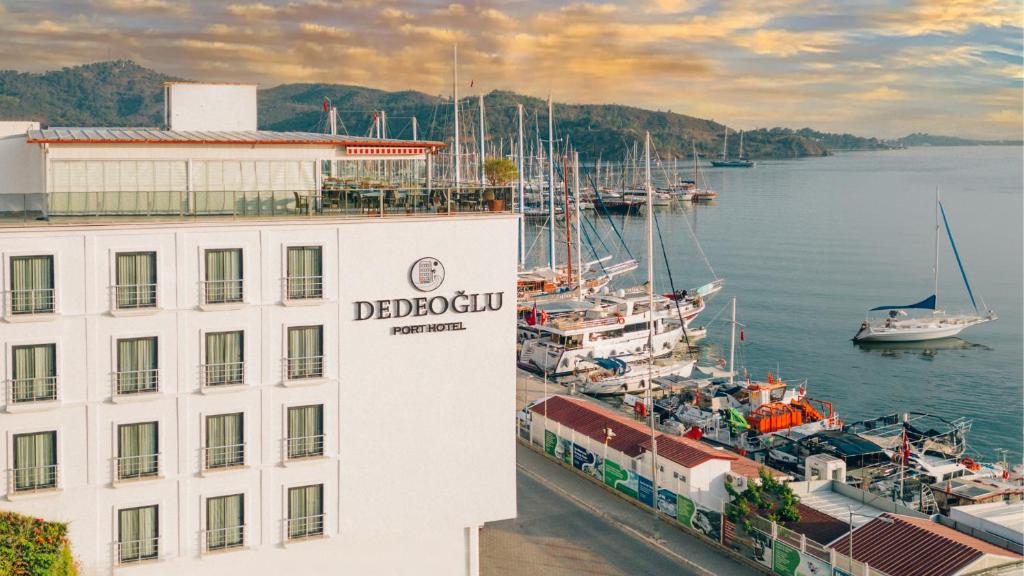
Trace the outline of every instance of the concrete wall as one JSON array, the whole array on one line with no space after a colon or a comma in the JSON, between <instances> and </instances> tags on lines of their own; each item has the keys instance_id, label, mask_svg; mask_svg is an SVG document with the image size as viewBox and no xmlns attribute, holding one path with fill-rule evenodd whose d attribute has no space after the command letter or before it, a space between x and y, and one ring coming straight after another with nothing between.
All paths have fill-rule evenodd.
<instances>
[{"instance_id":1,"label":"concrete wall","mask_svg":"<svg viewBox=\"0 0 1024 576\"><path fill-rule=\"evenodd\" d=\"M199 130L247 131L257 129L257 85L232 84L171 83L165 86L166 112L169 129L182 131Z\"/></svg>"},{"instance_id":2,"label":"concrete wall","mask_svg":"<svg viewBox=\"0 0 1024 576\"><path fill-rule=\"evenodd\" d=\"M514 393L515 218L466 217L416 220L356 221L289 221L29 228L0 230L0 279L7 287L10 255L52 253L55 257L58 315L31 322L0 321L3 379L10 378L11 345L56 342L61 401L57 407L0 414L0 460L10 469L12 434L57 429L61 490L28 496L0 493L3 509L70 523L74 553L88 575L111 574L118 508L155 504L160 505L161 561L129 568L135 574L465 574L475 567L475 532L483 523L515 516ZM501 310L397 320L354 320L354 301L422 296L408 280L412 263L425 255L440 259L447 271L443 285L428 296L484 292L505 292ZM159 336L161 391L129 403L112 401L113 342L120 336ZM114 253L124 250L154 250L157 254L160 310L146 316L111 315ZM161 479L112 484L116 424L149 420L160 422ZM245 330L246 385L228 392L203 393L198 383L204 331ZM229 310L202 310L198 302L203 248L242 247L245 273L244 304ZM247 467L212 473L200 471L204 416L229 412L245 413ZM200 555L205 497L245 494L247 549ZM325 298L306 307L282 304L285 249L295 244L323 246ZM301 387L283 383L286 326L323 324L325 337L325 378ZM287 406L324 403L326 458L301 462L282 461ZM286 488L313 483L325 484L326 537L311 541L285 542ZM391 327L424 322L463 322L464 331L391 336Z\"/></svg>"},{"instance_id":3,"label":"concrete wall","mask_svg":"<svg viewBox=\"0 0 1024 576\"><path fill-rule=\"evenodd\" d=\"M44 150L43 146L26 144L26 131L39 128L39 122L0 122L0 212L6 211L38 210L42 208L44 187Z\"/></svg>"}]
</instances>

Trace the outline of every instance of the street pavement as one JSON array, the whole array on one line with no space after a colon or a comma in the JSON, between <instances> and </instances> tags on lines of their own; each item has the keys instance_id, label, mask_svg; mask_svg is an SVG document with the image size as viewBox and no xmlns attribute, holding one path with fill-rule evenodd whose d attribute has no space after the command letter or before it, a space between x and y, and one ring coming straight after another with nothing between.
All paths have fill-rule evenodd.
<instances>
[{"instance_id":1,"label":"street pavement","mask_svg":"<svg viewBox=\"0 0 1024 576\"><path fill-rule=\"evenodd\" d=\"M591 575L598 576L683 575L706 576L713 574L742 576L759 572L713 548L708 544L664 522L659 523L660 540L652 538L653 516L523 445L517 445L518 518L489 524L482 529L480 539L481 576L562 576Z\"/></svg>"}]
</instances>

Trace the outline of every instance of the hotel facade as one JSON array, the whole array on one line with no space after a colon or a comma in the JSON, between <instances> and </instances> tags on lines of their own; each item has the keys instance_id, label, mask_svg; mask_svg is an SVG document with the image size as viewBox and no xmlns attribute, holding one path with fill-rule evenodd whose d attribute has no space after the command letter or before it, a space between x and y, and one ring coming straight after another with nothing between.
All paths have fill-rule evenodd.
<instances>
[{"instance_id":1,"label":"hotel facade","mask_svg":"<svg viewBox=\"0 0 1024 576\"><path fill-rule=\"evenodd\" d=\"M0 334L4 386L0 453L7 478L0 490L0 508L69 524L73 552L85 574L478 574L478 529L486 522L515 517L514 397L516 222L499 190L452 190L432 181L432 156L440 144L255 130L255 87L169 85L168 129L47 129L9 122L0 138L0 278L4 290ZM250 103L226 111L214 105L229 96Z\"/></svg>"}]
</instances>

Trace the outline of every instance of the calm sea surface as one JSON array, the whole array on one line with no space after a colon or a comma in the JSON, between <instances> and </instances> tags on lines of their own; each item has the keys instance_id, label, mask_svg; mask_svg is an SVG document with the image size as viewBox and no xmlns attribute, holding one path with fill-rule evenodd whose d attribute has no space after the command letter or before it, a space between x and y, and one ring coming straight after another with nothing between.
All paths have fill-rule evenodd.
<instances>
[{"instance_id":1,"label":"calm sea surface","mask_svg":"<svg viewBox=\"0 0 1024 576\"><path fill-rule=\"evenodd\" d=\"M927 412L949 418L963 416L975 419L969 442L971 452L987 460L995 458L997 448L1009 449L1011 460L1021 461L1024 402L1022 248L1022 149L1015 147L967 147L959 148L921 148L899 151L842 153L827 158L760 162L755 169L703 169L708 182L720 195L715 205L659 209L658 218L677 288L697 286L713 278L690 233L693 229L717 276L727 279L726 287L696 322L710 325L710 334L703 346L706 356L728 356L730 297L738 298L738 319L745 327L745 341L739 345L737 364L763 378L769 369L788 379L808 379L809 395L832 401L846 422L901 411ZM923 345L861 347L850 342L868 308L888 304L910 304L932 294L934 194L937 185L973 289L999 316L999 321L966 330L961 339ZM939 306L951 312L971 309L947 239L941 237ZM643 215L613 216L634 255L643 260L645 233ZM656 255L657 290L670 289L661 253ZM547 259L543 236L530 252L531 260ZM642 267L623 284L644 281Z\"/></svg>"}]
</instances>

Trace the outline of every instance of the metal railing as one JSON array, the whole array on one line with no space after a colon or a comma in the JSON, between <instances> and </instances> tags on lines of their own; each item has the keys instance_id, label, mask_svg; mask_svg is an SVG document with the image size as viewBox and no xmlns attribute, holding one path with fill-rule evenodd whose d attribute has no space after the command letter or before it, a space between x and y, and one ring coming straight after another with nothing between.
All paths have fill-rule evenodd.
<instances>
[{"instance_id":1,"label":"metal railing","mask_svg":"<svg viewBox=\"0 0 1024 576\"><path fill-rule=\"evenodd\" d=\"M312 356L310 357L286 358L286 369L287 379L292 380L311 378L322 378L324 373L323 366L323 356Z\"/></svg>"},{"instance_id":2,"label":"metal railing","mask_svg":"<svg viewBox=\"0 0 1024 576\"><path fill-rule=\"evenodd\" d=\"M50 465L14 468L8 470L8 493L27 493L53 489L57 487L59 478L59 468L57 464Z\"/></svg>"},{"instance_id":3,"label":"metal railing","mask_svg":"<svg viewBox=\"0 0 1024 576\"><path fill-rule=\"evenodd\" d=\"M289 277L285 278L285 298L288 300L300 300L321 299L323 296L323 276L302 276L300 277Z\"/></svg>"},{"instance_id":4,"label":"metal railing","mask_svg":"<svg viewBox=\"0 0 1024 576\"><path fill-rule=\"evenodd\" d=\"M290 437L286 439L286 459L291 460L323 456L324 452L324 434L301 437Z\"/></svg>"},{"instance_id":5,"label":"metal railing","mask_svg":"<svg viewBox=\"0 0 1024 576\"><path fill-rule=\"evenodd\" d=\"M201 375L201 384L203 388L243 384L245 379L245 365L244 361L235 362L208 364L201 365L200 373Z\"/></svg>"},{"instance_id":6,"label":"metal railing","mask_svg":"<svg viewBox=\"0 0 1024 576\"><path fill-rule=\"evenodd\" d=\"M157 284L139 284L135 285L118 285L114 286L114 303L115 309L123 310L147 308L153 308L157 306Z\"/></svg>"},{"instance_id":7,"label":"metal railing","mask_svg":"<svg viewBox=\"0 0 1024 576\"><path fill-rule=\"evenodd\" d=\"M213 552L227 549L243 547L245 544L245 525L207 530L202 531L203 548L205 552Z\"/></svg>"},{"instance_id":8,"label":"metal railing","mask_svg":"<svg viewBox=\"0 0 1024 576\"><path fill-rule=\"evenodd\" d=\"M240 466L244 466L245 462L245 443L240 444L206 447L202 448L203 464L204 470L214 470Z\"/></svg>"},{"instance_id":9,"label":"metal railing","mask_svg":"<svg viewBox=\"0 0 1024 576\"><path fill-rule=\"evenodd\" d=\"M151 477L156 477L159 473L160 453L155 454L151 454L132 456L118 457L114 459L115 473L116 480L128 480Z\"/></svg>"},{"instance_id":10,"label":"metal railing","mask_svg":"<svg viewBox=\"0 0 1024 576\"><path fill-rule=\"evenodd\" d=\"M209 280L201 282L201 300L206 304L216 304L239 303L243 301L243 279L229 279L227 280Z\"/></svg>"},{"instance_id":11,"label":"metal railing","mask_svg":"<svg viewBox=\"0 0 1024 576\"><path fill-rule=\"evenodd\" d=\"M159 536L150 538L115 543L116 550L115 552L118 564L127 564L149 560L157 559L159 556L159 544L160 538Z\"/></svg>"},{"instance_id":12,"label":"metal railing","mask_svg":"<svg viewBox=\"0 0 1024 576\"><path fill-rule=\"evenodd\" d=\"M334 183L319 190L191 191L70 191L41 193L5 194L0 200L0 225L10 224L25 226L103 217L134 217L174 219L269 217L389 217L413 215L446 215L472 213L507 213L512 211L517 189L512 186L481 186L467 185L457 188L449 183L435 183L431 185L381 185L368 186L357 183Z\"/></svg>"},{"instance_id":13,"label":"metal railing","mask_svg":"<svg viewBox=\"0 0 1024 576\"><path fill-rule=\"evenodd\" d=\"M159 388L159 368L147 369L125 371L120 371L115 373L115 382L114 391L115 395L121 396L145 393L157 392Z\"/></svg>"},{"instance_id":14,"label":"metal railing","mask_svg":"<svg viewBox=\"0 0 1024 576\"><path fill-rule=\"evenodd\" d=\"M293 540L322 535L324 531L324 526L325 514L314 515L287 519L287 539Z\"/></svg>"},{"instance_id":15,"label":"metal railing","mask_svg":"<svg viewBox=\"0 0 1024 576\"><path fill-rule=\"evenodd\" d=\"M8 291L6 301L6 315L11 316L26 316L55 313L55 307L56 301L54 288L37 288L39 289L15 290Z\"/></svg>"},{"instance_id":16,"label":"metal railing","mask_svg":"<svg viewBox=\"0 0 1024 576\"><path fill-rule=\"evenodd\" d=\"M49 376L8 380L7 390L7 403L11 405L16 404L57 400L58 382L58 376Z\"/></svg>"}]
</instances>

